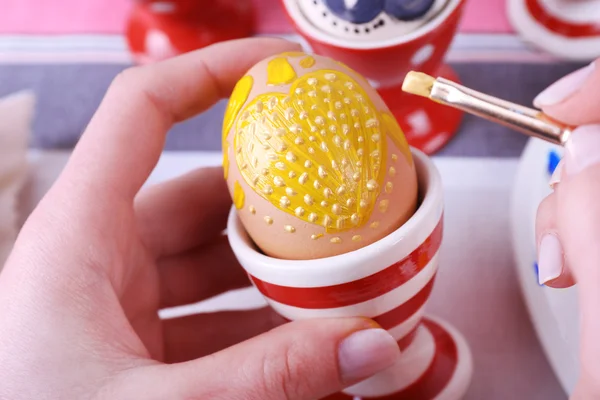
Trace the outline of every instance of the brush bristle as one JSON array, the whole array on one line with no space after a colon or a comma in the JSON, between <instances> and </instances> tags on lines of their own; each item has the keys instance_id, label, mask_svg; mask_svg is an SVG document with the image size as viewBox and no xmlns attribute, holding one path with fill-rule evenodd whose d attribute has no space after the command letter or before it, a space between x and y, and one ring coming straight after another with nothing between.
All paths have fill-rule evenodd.
<instances>
[{"instance_id":1,"label":"brush bristle","mask_svg":"<svg viewBox=\"0 0 600 400\"><path fill-rule=\"evenodd\" d=\"M420 72L410 71L407 75L404 81L402 86L402 90L406 92L424 97L429 97L431 93L433 86L435 82L435 78L428 75Z\"/></svg>"}]
</instances>

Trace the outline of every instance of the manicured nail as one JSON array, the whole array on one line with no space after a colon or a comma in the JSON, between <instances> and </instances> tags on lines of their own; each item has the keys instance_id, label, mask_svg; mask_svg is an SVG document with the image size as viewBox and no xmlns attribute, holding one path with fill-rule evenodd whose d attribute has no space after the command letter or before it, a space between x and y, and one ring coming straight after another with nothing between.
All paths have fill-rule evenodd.
<instances>
[{"instance_id":1,"label":"manicured nail","mask_svg":"<svg viewBox=\"0 0 600 400\"><path fill-rule=\"evenodd\" d=\"M555 186L560 183L561 177L562 175L563 163L561 160L554 170L551 176L549 183L551 189L554 190Z\"/></svg>"},{"instance_id":2,"label":"manicured nail","mask_svg":"<svg viewBox=\"0 0 600 400\"><path fill-rule=\"evenodd\" d=\"M572 73L564 77L553 84L539 94L534 100L534 105L539 108L555 105L561 103L581 88L594 70L595 66L595 62Z\"/></svg>"},{"instance_id":3,"label":"manicured nail","mask_svg":"<svg viewBox=\"0 0 600 400\"><path fill-rule=\"evenodd\" d=\"M348 383L358 382L386 369L395 363L398 359L400 355L399 346L392 336L384 329L365 329L352 334L342 341L339 347L338 357L341 376L343 382Z\"/></svg>"},{"instance_id":4,"label":"manicured nail","mask_svg":"<svg viewBox=\"0 0 600 400\"><path fill-rule=\"evenodd\" d=\"M570 175L576 174L589 167L600 162L600 125L585 125L577 128L573 131L570 138L565 145L566 150L565 161L566 173Z\"/></svg>"},{"instance_id":5,"label":"manicured nail","mask_svg":"<svg viewBox=\"0 0 600 400\"><path fill-rule=\"evenodd\" d=\"M546 234L541 239L538 257L538 279L540 286L550 281L559 277L562 274L564 257L562 247L558 238L558 237L553 234Z\"/></svg>"}]
</instances>

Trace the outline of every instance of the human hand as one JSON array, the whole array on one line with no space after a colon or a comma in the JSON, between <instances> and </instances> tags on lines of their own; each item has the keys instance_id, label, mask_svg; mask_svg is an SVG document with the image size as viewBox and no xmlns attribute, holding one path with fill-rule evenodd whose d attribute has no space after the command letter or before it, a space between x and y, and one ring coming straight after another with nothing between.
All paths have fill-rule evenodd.
<instances>
[{"instance_id":1,"label":"human hand","mask_svg":"<svg viewBox=\"0 0 600 400\"><path fill-rule=\"evenodd\" d=\"M538 247L539 282L555 288L565 288L577 283L578 287L581 322L581 334L580 353L581 375L572 399L600 398L600 299L600 65L598 61L560 80L536 98L535 104L552 118L577 126L565 147L565 156L556 169L551 181L554 192L543 201L538 210L536 231Z\"/></svg>"},{"instance_id":2,"label":"human hand","mask_svg":"<svg viewBox=\"0 0 600 400\"><path fill-rule=\"evenodd\" d=\"M157 312L160 308L192 303L249 283L222 234L231 202L220 168L202 169L138 193L159 159L167 131L175 123L201 112L220 98L228 96L237 80L257 61L279 52L299 50L296 45L276 39L249 39L216 45L159 64L126 70L116 78L73 153L62 174L26 222L0 278L0 399L79 399L314 399L324 397L392 365L400 352L394 339L368 319L356 318L291 322L249 339L282 323L269 309L244 312L222 312L161 321Z\"/></svg>"}]
</instances>

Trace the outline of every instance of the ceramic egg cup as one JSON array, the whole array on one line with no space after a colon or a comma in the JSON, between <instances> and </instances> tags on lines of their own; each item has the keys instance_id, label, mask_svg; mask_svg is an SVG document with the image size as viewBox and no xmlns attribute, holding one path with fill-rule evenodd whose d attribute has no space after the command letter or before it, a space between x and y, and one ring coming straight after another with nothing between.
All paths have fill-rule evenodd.
<instances>
[{"instance_id":1,"label":"ceramic egg cup","mask_svg":"<svg viewBox=\"0 0 600 400\"><path fill-rule=\"evenodd\" d=\"M552 7L549 7L549 0L507 0L508 15L512 24L522 37L537 47L549 53L562 58L578 61L588 61L600 56L600 25L597 20L600 16L600 0L589 0L585 2L580 2L579 7L576 11L578 15L570 15L564 12L552 11ZM562 1L568 4L568 0L551 0L557 5Z\"/></svg>"},{"instance_id":2,"label":"ceramic egg cup","mask_svg":"<svg viewBox=\"0 0 600 400\"><path fill-rule=\"evenodd\" d=\"M415 214L402 226L388 236L358 250L332 257L310 260L284 260L265 256L253 243L233 207L228 220L228 237L234 253L254 284L275 311L288 320L313 318L362 316L372 318L388 331L397 340L402 352L401 359L392 367L327 399L407 399L418 400L441 399L453 400L462 398L471 380L472 370L471 354L464 338L454 328L437 318L423 317L425 305L432 289L438 267L439 252L443 228L443 198L441 178L432 162L421 152L413 148L412 151L417 169L421 202Z\"/></svg>"},{"instance_id":3,"label":"ceramic egg cup","mask_svg":"<svg viewBox=\"0 0 600 400\"><path fill-rule=\"evenodd\" d=\"M444 77L459 82L458 77L450 67L442 61L456 33L465 0L449 0L442 10L428 22L405 34L386 40L375 40L359 41L331 35L318 28L305 17L298 4L298 0L281 0L290 19L298 32L309 44L314 52L341 61L365 76L378 91L402 128L410 144L428 154L433 154L447 144L456 133L462 118L462 113L456 109L439 105L427 99L409 95L402 91L401 85L407 73L411 70L417 70L431 75Z\"/></svg>"}]
</instances>

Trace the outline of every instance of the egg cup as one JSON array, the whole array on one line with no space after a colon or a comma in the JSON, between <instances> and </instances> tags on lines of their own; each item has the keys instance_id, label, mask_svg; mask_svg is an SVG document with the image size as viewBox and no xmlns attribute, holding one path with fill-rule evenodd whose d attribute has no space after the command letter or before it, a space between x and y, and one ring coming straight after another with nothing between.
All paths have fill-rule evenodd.
<instances>
[{"instance_id":1,"label":"egg cup","mask_svg":"<svg viewBox=\"0 0 600 400\"><path fill-rule=\"evenodd\" d=\"M404 78L410 70L417 70L435 76L441 76L457 82L458 77L448 65L443 63L443 59L456 33L465 1L461 0L436 0L445 3L439 12L410 31L385 39L377 37L372 40L358 40L353 34L365 36L386 29L395 18L390 18L385 11L367 22L356 23L340 18L317 21L307 15L300 5L301 2L309 2L316 7L323 7L321 15L328 19L333 13L324 5L337 2L321 0L281 0L290 19L298 32L308 43L314 52L341 61L365 76L378 91L404 131L410 144L428 154L435 153L451 140L459 127L463 112L439 105L426 99L418 99L403 92L401 86ZM396 2L394 0L378 1L362 0L360 6L365 12L381 3L385 3L386 10ZM334 24L349 35L334 35L321 25ZM405 23L412 24L416 23L414 19ZM381 21L389 21L380 27Z\"/></svg>"},{"instance_id":2,"label":"egg cup","mask_svg":"<svg viewBox=\"0 0 600 400\"><path fill-rule=\"evenodd\" d=\"M397 340L402 352L400 360L390 368L327 399L410 399L415 400L446 399L462 399L470 383L472 372L471 354L465 339L450 325L436 318L424 317L424 308L432 289L438 267L439 253L443 229L443 190L439 173L429 158L421 151L411 148L417 170L421 201L417 210L409 220L389 235L363 248L337 256L310 260L285 260L265 256L253 242L238 217L236 208L232 207L228 221L228 237L234 253L256 287L275 311L288 320L330 317L371 317Z\"/></svg>"},{"instance_id":3,"label":"egg cup","mask_svg":"<svg viewBox=\"0 0 600 400\"><path fill-rule=\"evenodd\" d=\"M576 61L589 61L600 56L600 26L598 22L600 15L600 0L575 1L569 0L507 0L509 18L516 31L532 44L545 51L558 57Z\"/></svg>"}]
</instances>

